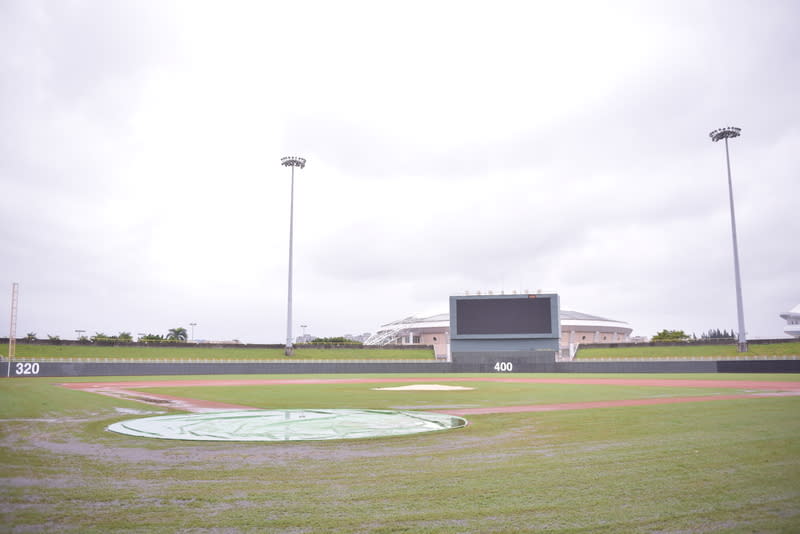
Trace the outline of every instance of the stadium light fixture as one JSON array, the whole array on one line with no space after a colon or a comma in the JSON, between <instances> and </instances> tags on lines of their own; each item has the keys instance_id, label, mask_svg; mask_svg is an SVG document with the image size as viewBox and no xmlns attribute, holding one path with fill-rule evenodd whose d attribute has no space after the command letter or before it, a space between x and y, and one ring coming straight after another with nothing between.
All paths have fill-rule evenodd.
<instances>
[{"instance_id":1,"label":"stadium light fixture","mask_svg":"<svg viewBox=\"0 0 800 534\"><path fill-rule=\"evenodd\" d=\"M731 220L733 251L737 305L738 321L738 352L747 352L748 348L746 337L744 321L743 306L737 238L734 203L728 143L728 139L740 136L741 129L737 127L730 127L720 128L712 131L709 135L712 141L716 142L724 139L725 143L725 147L729 193L730 214Z\"/></svg>"},{"instance_id":2,"label":"stadium light fixture","mask_svg":"<svg viewBox=\"0 0 800 534\"><path fill-rule=\"evenodd\" d=\"M287 322L287 332L285 350L285 355L290 357L293 353L292 332L292 288L293 282L292 278L293 260L293 218L294 196L294 171L295 167L304 168L306 162L305 158L294 156L281 157L281 164L287 167L291 167L291 185L290 208L289 250L288 289Z\"/></svg>"}]
</instances>

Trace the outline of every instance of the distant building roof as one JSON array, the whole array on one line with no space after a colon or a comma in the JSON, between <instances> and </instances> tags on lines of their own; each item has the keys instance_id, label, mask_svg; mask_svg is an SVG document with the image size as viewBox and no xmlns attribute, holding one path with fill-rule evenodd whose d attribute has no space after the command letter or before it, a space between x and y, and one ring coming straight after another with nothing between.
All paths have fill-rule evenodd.
<instances>
[{"instance_id":1,"label":"distant building roof","mask_svg":"<svg viewBox=\"0 0 800 534\"><path fill-rule=\"evenodd\" d=\"M566 310L560 310L560 320L578 320L591 321L614 322L620 323L623 321L619 321L596 316L574 311Z\"/></svg>"},{"instance_id":2,"label":"distant building roof","mask_svg":"<svg viewBox=\"0 0 800 534\"><path fill-rule=\"evenodd\" d=\"M798 304L798 305L788 312L783 314L781 314L781 316L788 315L800 315L800 304Z\"/></svg>"},{"instance_id":3,"label":"distant building roof","mask_svg":"<svg viewBox=\"0 0 800 534\"><path fill-rule=\"evenodd\" d=\"M449 313L442 313L429 316L424 316L414 315L382 325L382 328L389 327L394 327L403 325L409 327L442 326L446 323L448 326L450 320ZM560 312L560 320L563 322L592 322L609 323L628 324L624 322L574 311L561 309Z\"/></svg>"}]
</instances>

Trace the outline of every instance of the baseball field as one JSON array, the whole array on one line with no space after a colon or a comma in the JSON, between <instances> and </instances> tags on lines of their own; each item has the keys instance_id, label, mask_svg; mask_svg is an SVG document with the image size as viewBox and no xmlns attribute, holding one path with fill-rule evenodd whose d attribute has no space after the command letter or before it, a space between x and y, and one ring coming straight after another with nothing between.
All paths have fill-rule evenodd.
<instances>
[{"instance_id":1,"label":"baseball field","mask_svg":"<svg viewBox=\"0 0 800 534\"><path fill-rule=\"evenodd\" d=\"M299 532L800 532L800 375L574 375L451 375L261 376L34 378L0 380L0 529L6 532L184 532L188 533ZM465 428L408 436L352 440L253 443L173 441L122 435L105 430L109 425L127 419L230 407L263 409L338 408L428 411L462 416L470 422Z\"/></svg>"}]
</instances>

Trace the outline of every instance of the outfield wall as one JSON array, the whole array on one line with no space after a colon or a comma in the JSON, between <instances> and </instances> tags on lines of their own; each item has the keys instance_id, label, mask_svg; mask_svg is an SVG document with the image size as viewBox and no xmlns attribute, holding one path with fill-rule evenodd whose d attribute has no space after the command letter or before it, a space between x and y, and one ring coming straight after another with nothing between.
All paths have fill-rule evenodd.
<instances>
[{"instance_id":1,"label":"outfield wall","mask_svg":"<svg viewBox=\"0 0 800 534\"><path fill-rule=\"evenodd\" d=\"M14 361L9 368L8 362L0 362L0 375L14 377L80 377L103 376L213 375L282 374L330 374L409 373L433 374L444 373L495 373L500 374L523 373L800 373L800 360L765 360L689 361L685 360L663 361L638 361L532 362L507 358L496 361L470 362L406 361L307 361L279 362L190 362L182 363L134 362L58 362Z\"/></svg>"}]
</instances>

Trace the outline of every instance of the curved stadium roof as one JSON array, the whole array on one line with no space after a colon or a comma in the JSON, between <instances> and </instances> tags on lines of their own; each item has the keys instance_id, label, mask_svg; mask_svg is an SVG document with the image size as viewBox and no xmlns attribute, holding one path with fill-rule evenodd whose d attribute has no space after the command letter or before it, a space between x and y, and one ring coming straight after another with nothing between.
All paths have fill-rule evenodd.
<instances>
[{"instance_id":1,"label":"curved stadium roof","mask_svg":"<svg viewBox=\"0 0 800 534\"><path fill-rule=\"evenodd\" d=\"M414 315L382 325L381 328L404 326L408 328L442 327L449 326L450 320L449 313L442 313L429 316ZM614 323L618 325L628 325L625 322L601 317L574 311L561 309L560 312L560 320L562 324L586 325L593 324Z\"/></svg>"}]
</instances>

